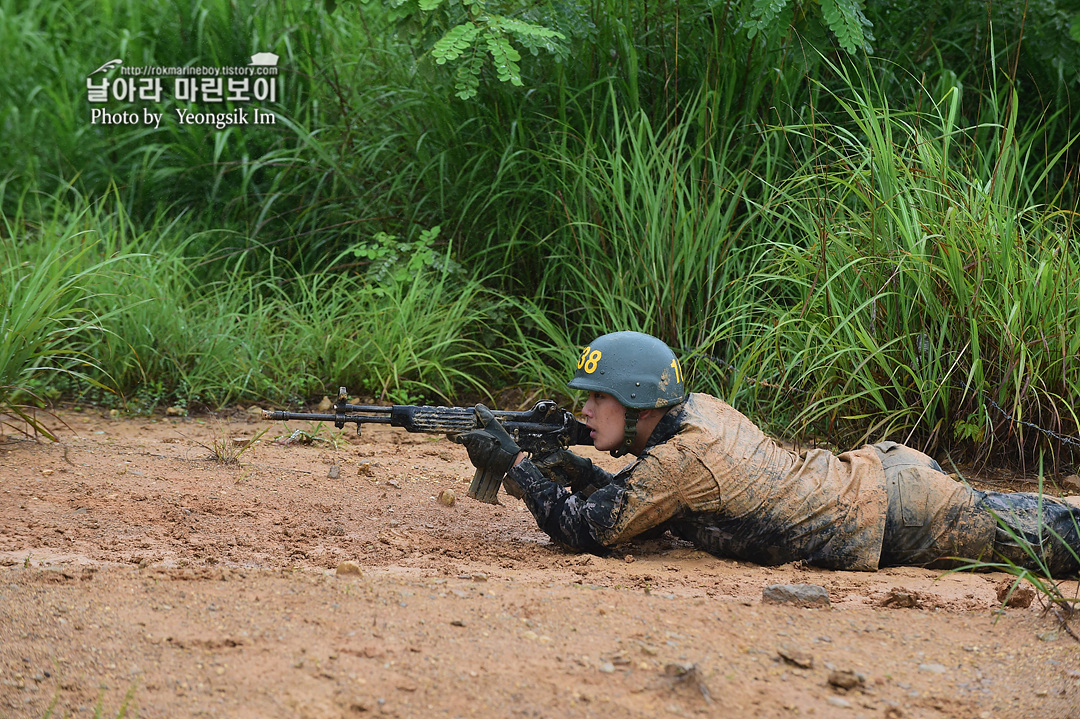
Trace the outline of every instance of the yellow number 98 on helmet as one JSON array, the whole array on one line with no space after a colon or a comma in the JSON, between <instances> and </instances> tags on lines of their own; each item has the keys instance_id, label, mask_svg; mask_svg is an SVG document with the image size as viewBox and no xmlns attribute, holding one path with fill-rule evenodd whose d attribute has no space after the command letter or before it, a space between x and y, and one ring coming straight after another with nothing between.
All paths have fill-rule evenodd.
<instances>
[{"instance_id":1,"label":"yellow number 98 on helmet","mask_svg":"<svg viewBox=\"0 0 1080 719\"><path fill-rule=\"evenodd\" d=\"M576 372L567 386L574 389L599 392L614 396L624 407L641 409L667 407L681 403L686 395L681 367L673 351L662 341L649 335L637 332L624 331L602 335L586 346L578 358Z\"/></svg>"}]
</instances>

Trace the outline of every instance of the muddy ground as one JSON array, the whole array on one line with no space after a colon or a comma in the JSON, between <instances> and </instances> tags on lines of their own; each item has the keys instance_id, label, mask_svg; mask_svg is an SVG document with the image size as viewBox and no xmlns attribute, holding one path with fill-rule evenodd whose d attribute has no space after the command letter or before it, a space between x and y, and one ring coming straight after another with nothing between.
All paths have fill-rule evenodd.
<instances>
[{"instance_id":1,"label":"muddy ground","mask_svg":"<svg viewBox=\"0 0 1080 719\"><path fill-rule=\"evenodd\" d=\"M673 539L622 546L609 557L570 554L551 545L520 502L504 496L502 506L482 505L464 496L472 471L463 449L445 439L383 428L341 433L300 423L273 424L245 411L222 417L115 418L100 410L68 410L49 420L62 443L33 442L9 433L0 444L0 716L277 717L826 717L933 718L1080 717L1080 646L1036 600L1029 606L1002 609L998 594L1004 574L951 574L910 567L863 574L790 566L767 568L713 558ZM815 584L828 589L831 607L813 608L762 603L762 588L774 584ZM230 466L206 458L215 446L249 438L270 428ZM445 489L457 494L451 507L438 501ZM610 469L620 461L592 453ZM1077 596L1076 584L1063 584L1065 595Z\"/></svg>"}]
</instances>

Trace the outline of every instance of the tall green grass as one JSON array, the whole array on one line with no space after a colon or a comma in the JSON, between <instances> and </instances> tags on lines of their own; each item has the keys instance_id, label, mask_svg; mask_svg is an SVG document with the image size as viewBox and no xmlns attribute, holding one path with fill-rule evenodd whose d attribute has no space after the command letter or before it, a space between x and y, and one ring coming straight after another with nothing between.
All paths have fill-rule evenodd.
<instances>
[{"instance_id":1,"label":"tall green grass","mask_svg":"<svg viewBox=\"0 0 1080 719\"><path fill-rule=\"evenodd\" d=\"M93 234L80 229L86 217L79 213L36 226L23 222L20 216L0 218L0 363L0 416L22 421L10 426L18 430L27 427L52 439L53 435L40 421L33 410L47 389L56 383L56 375L62 375L97 384L96 378L104 373L97 360L78 339L101 332L104 316L95 310L103 284L102 280L122 258L105 254ZM6 187L0 182L0 198Z\"/></svg>"},{"instance_id":2,"label":"tall green grass","mask_svg":"<svg viewBox=\"0 0 1080 719\"><path fill-rule=\"evenodd\" d=\"M304 267L325 263L324 246L331 255L359 238L352 231L368 207L359 201L366 169L352 166L347 127L362 125L364 108L345 115L334 90L346 85L363 85L356 77L357 61L337 62L356 47L361 22L335 23L319 4L285 2L234 3L227 0L175 0L43 3L2 0L0 7L0 64L23 69L0 86L0 166L16 186L53 195L69 185L94 198L116 186L134 223L150 227L160 215L185 216L204 229L233 229L238 251L268 244ZM221 112L258 106L277 115L277 124L224 128L178 123L172 77L163 77L161 100L108 101L99 106L111 112L151 110L165 114L160 126L92 124L86 84L89 74L110 58L121 58L126 66L245 66L253 53L268 51L281 55L277 103L195 103L193 110ZM93 78L119 79L120 69Z\"/></svg>"},{"instance_id":3,"label":"tall green grass","mask_svg":"<svg viewBox=\"0 0 1080 719\"><path fill-rule=\"evenodd\" d=\"M732 317L729 310L746 299L743 286L738 282L759 259L742 251L755 224L755 206L783 166L774 156L779 148L753 126L718 129L714 124L716 97L706 94L684 108L684 118L669 132L640 113L626 113L610 98L610 132L577 137L560 153L551 148L543 157L554 180L546 202L567 219L542 242L550 257L544 264L537 296L562 308L569 334L580 342L614 328L631 328L658 335L683 352L703 347L722 354L712 337L717 324L728 320L739 325L746 317Z\"/></svg>"},{"instance_id":4,"label":"tall green grass","mask_svg":"<svg viewBox=\"0 0 1080 719\"><path fill-rule=\"evenodd\" d=\"M851 83L849 96L841 100L851 124L784 129L814 136L820 152L777 188L780 200L763 213L769 239L760 250L773 258L767 271L751 278L754 283L786 284L793 296L771 308L772 319L741 358L760 367L759 374L797 392L772 393L767 412L789 412L792 431L830 437L843 446L889 437L931 449L966 448L973 458L1007 460L1022 466L1045 448L1063 465L1075 461L1076 449L1067 439L1077 435L1077 402L1080 397L1080 341L1073 329L1080 323L1080 290L1075 279L1080 260L1073 213L1031 204L1033 181L1024 177L1032 136L1016 137L1015 97L1007 99L1003 124L971 128L956 125L961 88L954 84L927 98L921 113L894 109L871 89ZM967 164L976 131L993 136L975 164ZM1042 433L1014 420L1026 421L1050 431Z\"/></svg>"},{"instance_id":5,"label":"tall green grass","mask_svg":"<svg viewBox=\"0 0 1080 719\"><path fill-rule=\"evenodd\" d=\"M83 212L65 212L58 197L56 218L37 227L18 214L6 221L4 247L7 270L2 275L5 340L0 357L6 405L18 412L13 392L21 389L29 401L44 371L65 372L71 381L46 383L135 411L145 411L165 402L215 408L240 400L301 401L344 385L382 400L445 400L465 392L489 398L492 381L505 381L510 354L489 339L498 336L492 325L505 303L455 266L424 267L405 281L370 282L364 265L331 273L303 273L265 248L264 271L250 272L246 256L228 250L229 236L213 240L171 221L138 232L115 194L93 203L77 198ZM192 251L212 244L231 255L218 280L206 281L199 276L198 263L208 258Z\"/></svg>"},{"instance_id":6,"label":"tall green grass","mask_svg":"<svg viewBox=\"0 0 1080 719\"><path fill-rule=\"evenodd\" d=\"M749 39L739 3L595 3L560 26L573 42L562 60L524 58L525 90L485 79L475 101L454 99L451 79L426 53L430 36L400 28L384 3L342 5L330 14L323 3L174 0L40 3L0 0L0 63L27 69L0 87L0 159L9 189L0 197L10 252L39 263L64 241L98 248L69 260L87 327L41 355L58 367L86 362L78 382L48 389L83 393L92 377L136 410L167 401L212 406L260 398L291 402L348 386L391 400L482 395L508 385L561 393L575 346L607 330L640 329L663 337L684 357L692 387L723 395L777 432L812 435L840 446L887 437L1001 461L1029 458L1044 444L1062 467L1072 461L1065 437L1076 436L1075 191L1071 171L1080 116L1068 108L1074 62L1064 49L1056 80L1016 35L986 21L1016 14L1018 3L934 3L930 45L926 19L883 2L872 9L879 54L842 67L826 36L803 17ZM236 65L267 49L280 54L283 73L277 125L262 128L106 127L89 123L85 76L107 59L122 57L127 65ZM1041 6L1022 19L1035 37L1054 38L1056 15ZM172 113L171 100L150 109Z\"/></svg>"}]
</instances>

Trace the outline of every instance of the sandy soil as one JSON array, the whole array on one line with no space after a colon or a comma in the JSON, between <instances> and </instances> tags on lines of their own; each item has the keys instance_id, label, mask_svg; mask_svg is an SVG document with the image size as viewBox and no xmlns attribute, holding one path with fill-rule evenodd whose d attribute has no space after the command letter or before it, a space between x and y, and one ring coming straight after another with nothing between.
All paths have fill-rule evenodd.
<instances>
[{"instance_id":1,"label":"sandy soil","mask_svg":"<svg viewBox=\"0 0 1080 719\"><path fill-rule=\"evenodd\" d=\"M289 431L241 411L229 417L116 419L100 412L71 410L59 414L60 445L7 437L0 445L0 717L84 716L193 717L691 717L930 717L935 718L1080 717L1080 647L1040 605L1002 609L997 593L1005 574L951 575L911 567L864 574L790 566L767 568L713 558L673 539L622 546L609 557L569 554L551 545L518 500L491 507L463 497L472 472L463 449L443 439L386 428L366 429L362 438L323 427L314 443L285 442L290 432L314 427L290 422ZM763 603L762 588L774 584L814 584L827 588L832 606L813 608ZM229 466L206 458L214 444L252 437L266 426L270 430ZM451 507L437 499L445 489L458 495ZM610 469L619 461L595 454ZM1075 583L1061 589L1075 597Z\"/></svg>"}]
</instances>

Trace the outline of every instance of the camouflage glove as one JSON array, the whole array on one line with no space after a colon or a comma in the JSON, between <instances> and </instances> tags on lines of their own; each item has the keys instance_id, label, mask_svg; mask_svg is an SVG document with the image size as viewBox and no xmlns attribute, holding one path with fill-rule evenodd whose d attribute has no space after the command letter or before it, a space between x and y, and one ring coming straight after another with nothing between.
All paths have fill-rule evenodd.
<instances>
[{"instance_id":1,"label":"camouflage glove","mask_svg":"<svg viewBox=\"0 0 1080 719\"><path fill-rule=\"evenodd\" d=\"M476 417L483 427L457 435L452 440L466 447L471 462L476 467L503 475L510 469L521 449L494 416L492 412L481 403L475 406Z\"/></svg>"},{"instance_id":2,"label":"camouflage glove","mask_svg":"<svg viewBox=\"0 0 1080 719\"><path fill-rule=\"evenodd\" d=\"M571 486L571 492L579 491L574 486L585 487L588 483L588 477L592 475L593 467L591 461L580 457L565 449L559 449L535 456L530 460L543 477L562 486ZM503 487L508 495L520 499L526 494L515 478L513 473L507 473L503 480Z\"/></svg>"},{"instance_id":3,"label":"camouflage glove","mask_svg":"<svg viewBox=\"0 0 1080 719\"><path fill-rule=\"evenodd\" d=\"M581 457L566 449L559 449L533 458L532 462L542 473L563 486L573 486L584 487L592 481L595 470L591 460Z\"/></svg>"}]
</instances>

